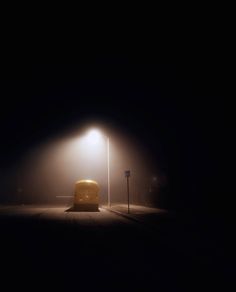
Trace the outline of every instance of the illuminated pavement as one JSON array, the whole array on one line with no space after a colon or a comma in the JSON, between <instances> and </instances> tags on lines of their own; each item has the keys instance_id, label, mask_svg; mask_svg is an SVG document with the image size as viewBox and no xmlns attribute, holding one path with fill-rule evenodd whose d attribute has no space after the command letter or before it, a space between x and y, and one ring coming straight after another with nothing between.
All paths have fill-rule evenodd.
<instances>
[{"instance_id":1,"label":"illuminated pavement","mask_svg":"<svg viewBox=\"0 0 236 292\"><path fill-rule=\"evenodd\" d=\"M215 277L220 275L208 264L198 258L189 257L171 247L170 241L174 238L163 235L165 233L157 230L152 230L145 225L100 208L100 212L64 212L68 208L62 207L38 206L0 206L1 250L2 255L1 260L2 271L1 276L1 284L6 284L9 290L17 283L18 287L27 290L46 290L50 289L67 291L71 288L75 291L156 291L192 291L210 287L216 282Z\"/></svg>"},{"instance_id":2,"label":"illuminated pavement","mask_svg":"<svg viewBox=\"0 0 236 292\"><path fill-rule=\"evenodd\" d=\"M173 217L174 214L171 213L166 210L157 208L153 208L145 206L136 205L130 204L129 210L129 214L128 211L127 204L111 204L113 205L109 208L107 208L107 206L102 207L105 209L113 212L118 215L122 215L127 218L133 219L141 223L148 223L152 224L154 221L156 224L157 220L160 224L167 221L169 218Z\"/></svg>"}]
</instances>

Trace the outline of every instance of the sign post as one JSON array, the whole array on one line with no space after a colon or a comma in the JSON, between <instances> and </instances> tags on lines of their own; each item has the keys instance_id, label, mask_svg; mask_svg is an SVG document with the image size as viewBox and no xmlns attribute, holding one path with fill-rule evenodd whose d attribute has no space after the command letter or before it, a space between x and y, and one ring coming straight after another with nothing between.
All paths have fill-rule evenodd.
<instances>
[{"instance_id":1,"label":"sign post","mask_svg":"<svg viewBox=\"0 0 236 292\"><path fill-rule=\"evenodd\" d=\"M130 213L130 205L129 190L129 184L130 170L126 170L125 172L125 176L127 180L127 195L128 209L128 213Z\"/></svg>"}]
</instances>

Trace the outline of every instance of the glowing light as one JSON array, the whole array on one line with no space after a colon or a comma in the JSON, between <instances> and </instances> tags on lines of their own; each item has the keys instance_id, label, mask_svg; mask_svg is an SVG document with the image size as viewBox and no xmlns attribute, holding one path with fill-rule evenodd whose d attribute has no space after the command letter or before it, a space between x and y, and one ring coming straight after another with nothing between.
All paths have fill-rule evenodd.
<instances>
[{"instance_id":1,"label":"glowing light","mask_svg":"<svg viewBox=\"0 0 236 292\"><path fill-rule=\"evenodd\" d=\"M88 183L97 184L97 182L93 180L87 179L83 179L85 180L80 180L75 183Z\"/></svg>"},{"instance_id":2,"label":"glowing light","mask_svg":"<svg viewBox=\"0 0 236 292\"><path fill-rule=\"evenodd\" d=\"M94 144L96 144L100 142L102 137L102 136L99 130L93 129L89 131L86 137L87 138L89 143Z\"/></svg>"}]
</instances>

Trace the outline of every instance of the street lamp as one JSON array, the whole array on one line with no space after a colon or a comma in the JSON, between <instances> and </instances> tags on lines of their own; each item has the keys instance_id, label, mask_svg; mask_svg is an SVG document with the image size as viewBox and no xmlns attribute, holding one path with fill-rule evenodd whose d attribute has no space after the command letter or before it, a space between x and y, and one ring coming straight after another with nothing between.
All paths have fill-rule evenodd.
<instances>
[{"instance_id":1,"label":"street lamp","mask_svg":"<svg viewBox=\"0 0 236 292\"><path fill-rule=\"evenodd\" d=\"M88 133L87 136L89 143L93 144L93 145L97 143L102 136L106 138L107 150L107 185L108 189L107 194L107 203L109 208L111 206L110 191L110 141L109 137L106 136L102 134L99 130L95 129L91 129Z\"/></svg>"}]
</instances>

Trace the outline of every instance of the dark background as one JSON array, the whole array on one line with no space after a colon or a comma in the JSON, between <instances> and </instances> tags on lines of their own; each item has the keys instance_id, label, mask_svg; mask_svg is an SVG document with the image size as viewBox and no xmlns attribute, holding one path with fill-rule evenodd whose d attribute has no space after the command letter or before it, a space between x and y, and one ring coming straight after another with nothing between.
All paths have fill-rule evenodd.
<instances>
[{"instance_id":1,"label":"dark background","mask_svg":"<svg viewBox=\"0 0 236 292\"><path fill-rule=\"evenodd\" d=\"M11 8L11 15L2 25L0 65L0 94L1 98L0 113L0 164L1 188L5 174L31 149L40 142L89 119L99 119L110 125L115 125L134 136L152 158L158 169L167 176L167 186L161 190L163 194L162 207L175 211L176 216L172 222L173 230L179 221L186 235L183 240L192 232L198 240L203 239L208 243L210 256L211 249L220 256L209 260L211 265L206 277L212 273L209 279L210 285L217 284L218 275L225 274L233 279L235 247L234 233L235 225L234 197L235 193L233 156L234 158L234 115L232 83L234 67L232 53L233 35L230 30L233 18L220 7L217 12L216 3L208 9L205 5L201 7L181 7L177 3L179 10L172 6L164 14L161 8L150 8L147 12L141 6L141 12L136 11L137 5L130 10L124 6L121 13L106 6L104 11L108 19L103 18L95 8L90 7L88 15L82 20L83 10L58 13L56 9L49 11L48 7L44 9L51 23L47 25L45 15L41 14L38 19L32 10L29 21L16 11L20 19L16 19ZM198 283L204 287L200 274L206 264L194 261L183 268L185 279L191 281L191 290ZM6 230L12 231L8 226L14 226L15 233L20 235L23 247L37 230L32 233L22 227L25 221L16 219L12 225L6 220ZM35 238L36 247L40 246L39 237L48 239L49 247L56 240L60 247L64 247L61 232L67 232L67 228L58 228L60 241L47 235L51 234L50 224L45 234L45 226ZM6 251L20 237L6 236ZM185 264L181 256L174 266L178 275ZM200 253L195 255L196 259L204 258L204 249L199 248ZM5 193L0 196L0 203L6 200L9 194ZM170 261L167 260L168 271L173 261L170 253ZM43 258L41 264L51 253L51 248ZM188 277L188 270L194 273L194 277ZM114 15L115 11L119 14L116 19ZM167 230L164 223L163 234ZM172 239L171 243L175 246L176 242ZM36 253L37 260L41 257ZM124 21L129 19L129 25ZM172 280L167 276L167 281Z\"/></svg>"},{"instance_id":2,"label":"dark background","mask_svg":"<svg viewBox=\"0 0 236 292\"><path fill-rule=\"evenodd\" d=\"M2 173L34 145L55 134L89 118L97 118L108 123L113 123L133 134L152 156L160 168L167 174L168 184L164 206L190 213L212 214L221 218L228 216L228 210L232 196L230 163L232 156L231 134L232 128L232 116L229 103L230 99L229 86L231 79L227 36L218 22L210 22L199 30L198 21L189 28L188 21L178 26L172 23L169 28L166 22L161 28L143 29L118 31L112 29L105 35L98 29L88 34L88 30L64 33L62 38L60 29L51 31L44 35L38 35L39 27L26 37L19 33L15 27L14 35L7 34L1 59L1 120L0 124L1 138L0 160Z\"/></svg>"}]
</instances>

